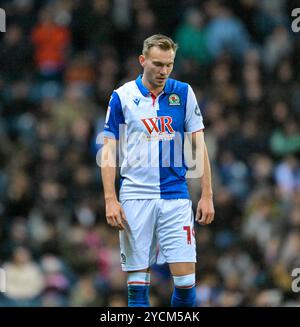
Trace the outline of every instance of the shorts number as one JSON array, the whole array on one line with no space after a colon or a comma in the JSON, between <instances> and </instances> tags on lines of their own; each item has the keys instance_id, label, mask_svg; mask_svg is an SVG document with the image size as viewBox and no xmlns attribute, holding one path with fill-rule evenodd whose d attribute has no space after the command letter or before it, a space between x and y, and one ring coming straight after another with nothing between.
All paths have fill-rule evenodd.
<instances>
[{"instance_id":1,"label":"shorts number","mask_svg":"<svg viewBox=\"0 0 300 327\"><path fill-rule=\"evenodd\" d=\"M191 244L191 227L189 226L183 226L183 231L184 229L187 233L187 244Z\"/></svg>"}]
</instances>

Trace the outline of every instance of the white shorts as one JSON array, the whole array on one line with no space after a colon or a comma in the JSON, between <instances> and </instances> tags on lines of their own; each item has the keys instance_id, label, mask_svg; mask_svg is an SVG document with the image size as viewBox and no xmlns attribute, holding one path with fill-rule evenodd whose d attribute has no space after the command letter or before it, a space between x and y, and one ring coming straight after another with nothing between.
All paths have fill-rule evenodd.
<instances>
[{"instance_id":1,"label":"white shorts","mask_svg":"<svg viewBox=\"0 0 300 327\"><path fill-rule=\"evenodd\" d=\"M181 262L196 262L196 249L194 233L194 217L192 209L192 202L188 199L152 199L148 200L125 200L121 202L128 222L126 229L120 232L121 267L123 271L129 271L145 269L155 263L159 264Z\"/></svg>"}]
</instances>

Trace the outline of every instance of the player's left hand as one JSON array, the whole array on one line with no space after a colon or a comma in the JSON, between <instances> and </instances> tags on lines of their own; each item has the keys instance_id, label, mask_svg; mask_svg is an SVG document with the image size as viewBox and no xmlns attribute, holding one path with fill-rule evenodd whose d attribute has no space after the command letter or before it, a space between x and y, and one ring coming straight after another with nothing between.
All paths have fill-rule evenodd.
<instances>
[{"instance_id":1,"label":"player's left hand","mask_svg":"<svg viewBox=\"0 0 300 327\"><path fill-rule=\"evenodd\" d=\"M204 225L210 224L214 219L215 212L214 208L213 201L212 197L201 197L200 201L198 203L196 215L196 220L199 224Z\"/></svg>"}]
</instances>

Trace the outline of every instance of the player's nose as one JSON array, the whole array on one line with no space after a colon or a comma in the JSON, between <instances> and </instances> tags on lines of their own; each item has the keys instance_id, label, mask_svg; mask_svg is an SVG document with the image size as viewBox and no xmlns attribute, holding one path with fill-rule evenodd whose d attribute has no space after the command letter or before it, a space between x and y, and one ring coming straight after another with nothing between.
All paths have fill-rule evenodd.
<instances>
[{"instance_id":1,"label":"player's nose","mask_svg":"<svg viewBox=\"0 0 300 327\"><path fill-rule=\"evenodd\" d=\"M167 68L168 67L164 66L161 68L160 74L161 72L161 75L167 75L167 71L168 73Z\"/></svg>"}]
</instances>

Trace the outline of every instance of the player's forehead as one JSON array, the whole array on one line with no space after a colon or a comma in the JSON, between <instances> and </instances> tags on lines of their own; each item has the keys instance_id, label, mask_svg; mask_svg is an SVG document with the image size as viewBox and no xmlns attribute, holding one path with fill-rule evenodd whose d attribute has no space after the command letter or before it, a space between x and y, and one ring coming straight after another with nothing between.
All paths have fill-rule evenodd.
<instances>
[{"instance_id":1,"label":"player's forehead","mask_svg":"<svg viewBox=\"0 0 300 327\"><path fill-rule=\"evenodd\" d=\"M166 64L172 63L174 62L175 54L174 50L170 49L168 50L164 50L158 47L154 46L148 50L147 58L152 61L159 62Z\"/></svg>"}]
</instances>

